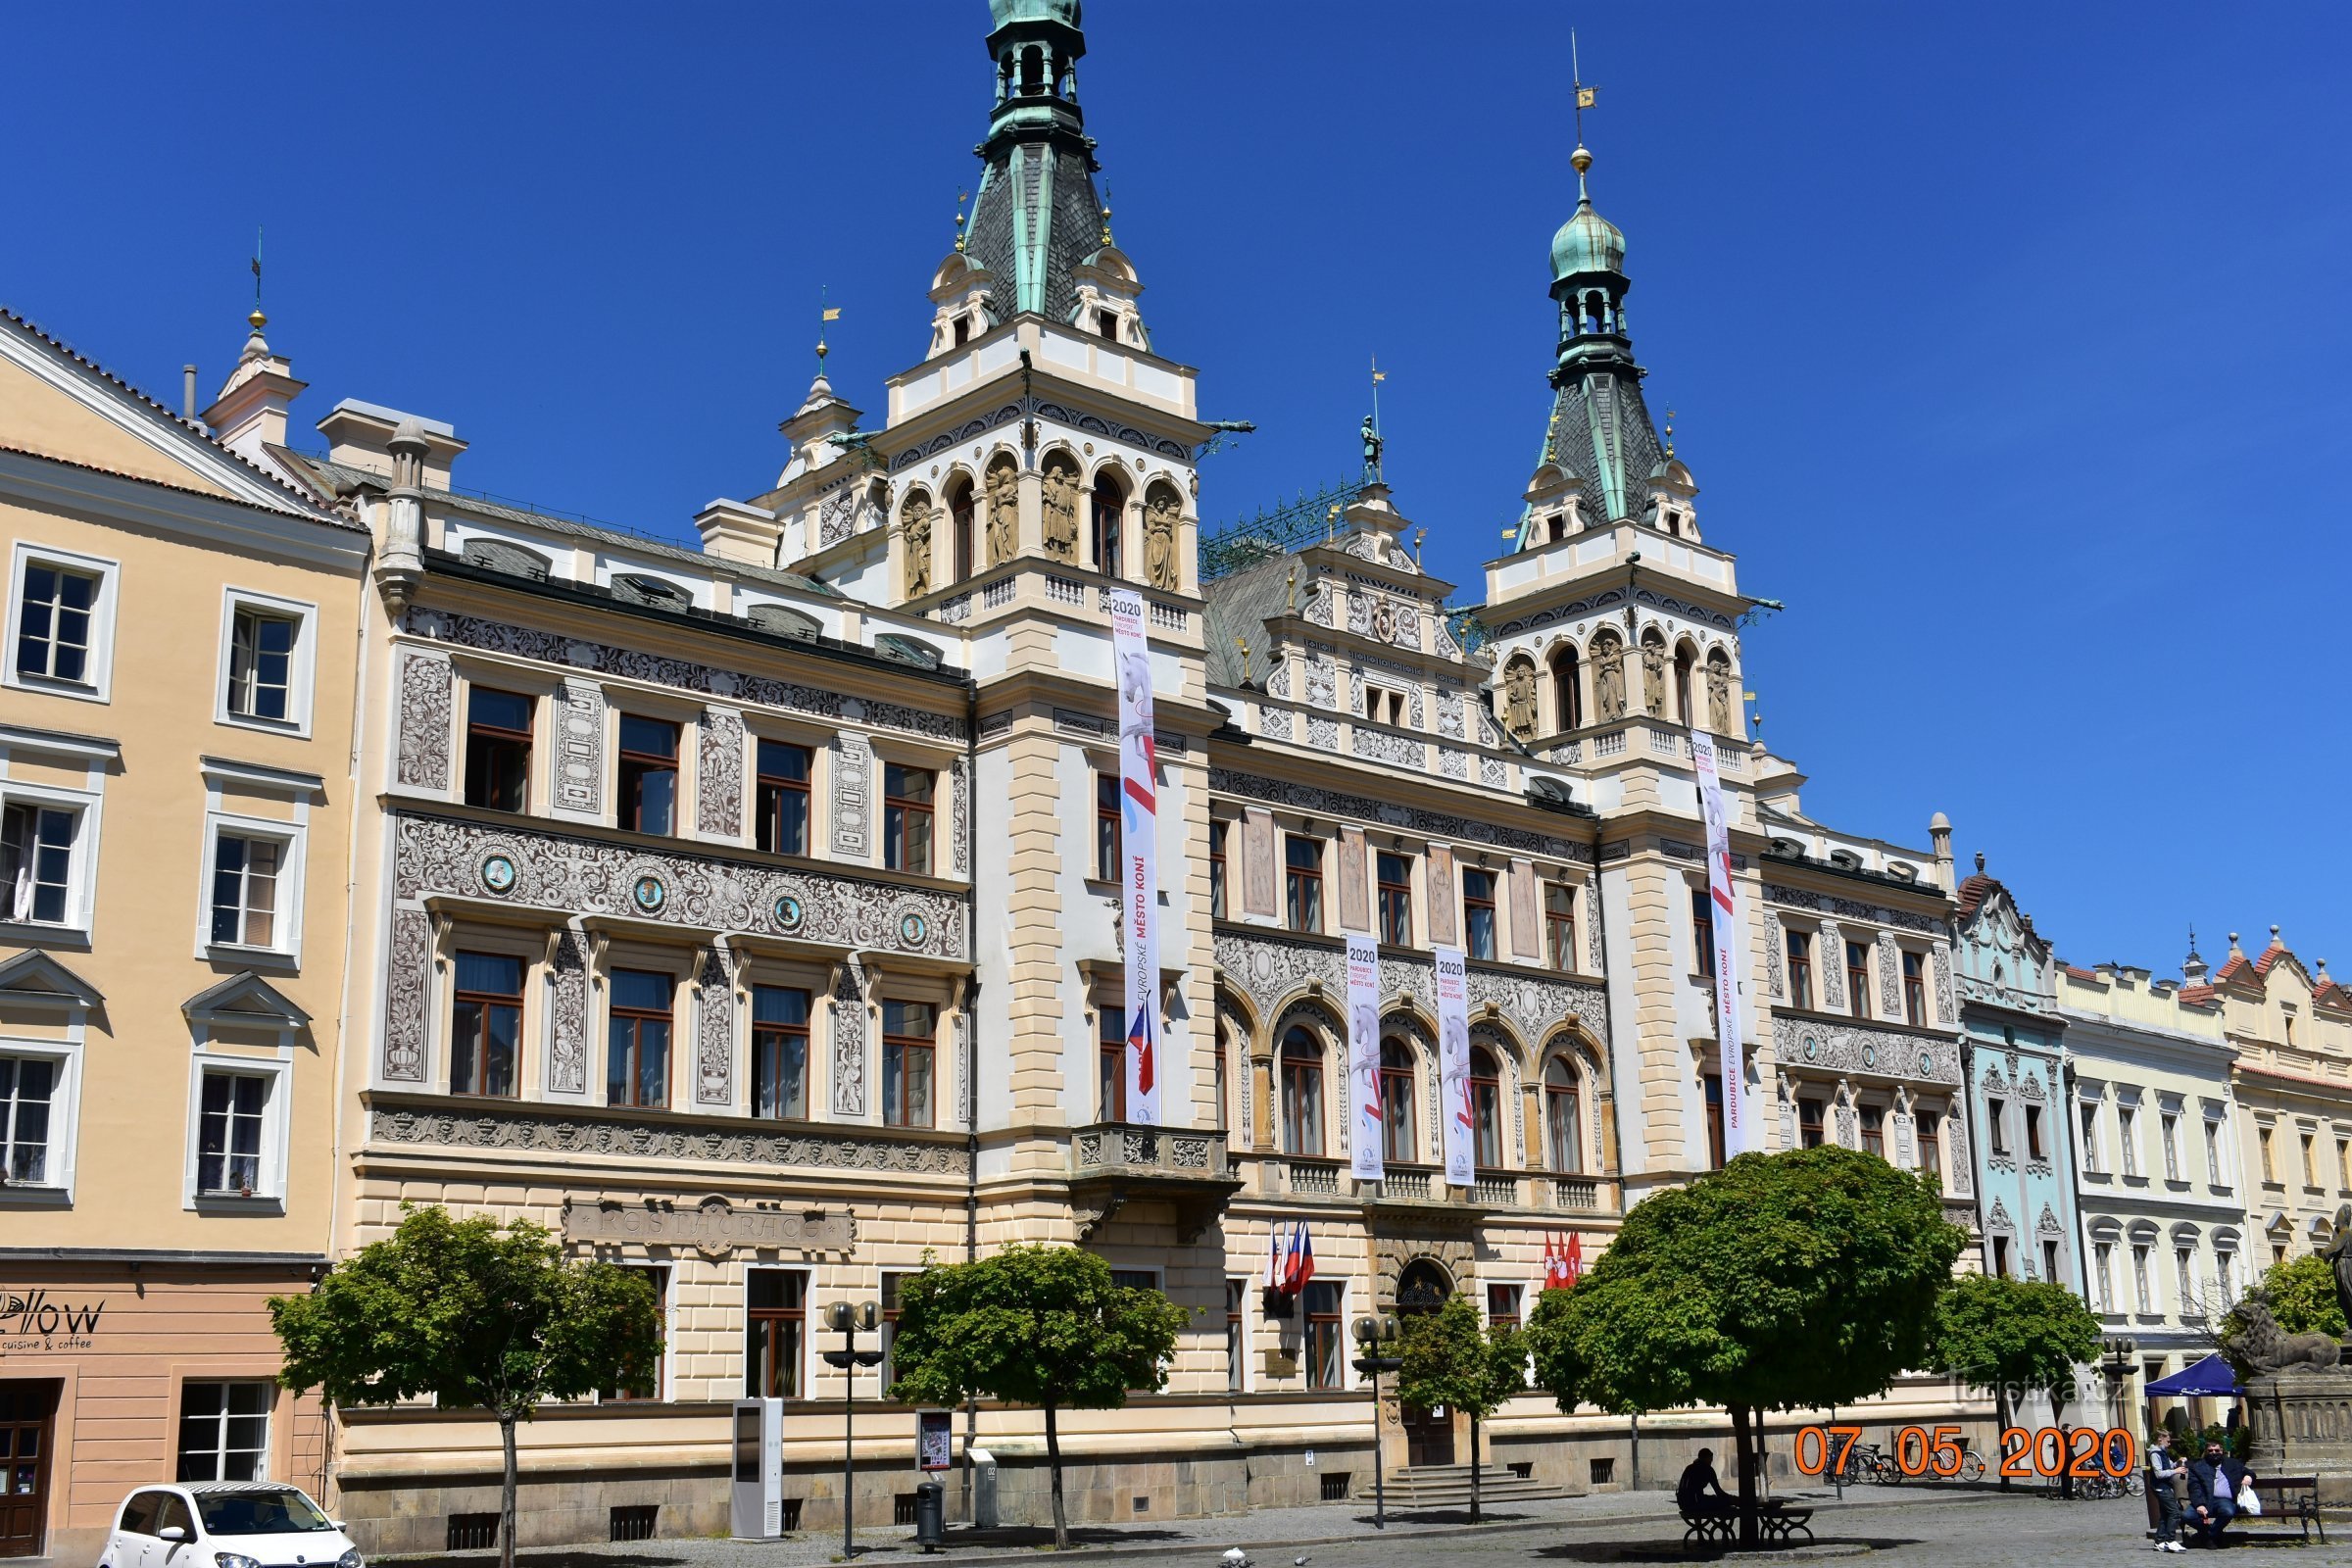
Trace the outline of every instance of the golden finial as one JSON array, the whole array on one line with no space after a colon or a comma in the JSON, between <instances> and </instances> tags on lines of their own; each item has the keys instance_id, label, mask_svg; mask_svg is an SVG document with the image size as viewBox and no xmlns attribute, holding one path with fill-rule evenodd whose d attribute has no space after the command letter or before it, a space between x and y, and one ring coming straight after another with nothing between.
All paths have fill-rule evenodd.
<instances>
[{"instance_id":1,"label":"golden finial","mask_svg":"<svg viewBox=\"0 0 2352 1568\"><path fill-rule=\"evenodd\" d=\"M1416 566L1420 563L1422 548L1428 532L1427 527L1416 527L1413 549L1413 557Z\"/></svg>"},{"instance_id":2,"label":"golden finial","mask_svg":"<svg viewBox=\"0 0 2352 1568\"><path fill-rule=\"evenodd\" d=\"M829 351L825 338L825 324L838 320L841 313L840 308L830 307L826 301L829 295L829 286L820 285L820 318L819 334L814 350L818 365L818 372L822 373L824 361Z\"/></svg>"},{"instance_id":3,"label":"golden finial","mask_svg":"<svg viewBox=\"0 0 2352 1568\"><path fill-rule=\"evenodd\" d=\"M1111 224L1112 211L1110 206L1111 194L1110 187L1105 183L1103 190L1103 200L1100 209L1101 222L1101 242L1105 247L1111 247L1113 243Z\"/></svg>"},{"instance_id":4,"label":"golden finial","mask_svg":"<svg viewBox=\"0 0 2352 1568\"><path fill-rule=\"evenodd\" d=\"M1670 407L1666 412L1666 421L1664 426L1665 456L1671 460L1675 457L1674 436L1674 422L1677 411Z\"/></svg>"},{"instance_id":5,"label":"golden finial","mask_svg":"<svg viewBox=\"0 0 2352 1568\"><path fill-rule=\"evenodd\" d=\"M1242 681L1246 687L1249 680L1250 648L1246 637L1237 635L1236 643L1242 657Z\"/></svg>"},{"instance_id":6,"label":"golden finial","mask_svg":"<svg viewBox=\"0 0 2352 1568\"><path fill-rule=\"evenodd\" d=\"M1556 438L1560 416L1559 405L1555 399L1555 405L1547 421L1544 451L1544 462L1556 462Z\"/></svg>"},{"instance_id":7,"label":"golden finial","mask_svg":"<svg viewBox=\"0 0 2352 1568\"><path fill-rule=\"evenodd\" d=\"M954 248L956 254L964 254L967 235L965 231L966 220L965 205L968 200L968 192L959 188L957 199L957 209L956 217L956 235Z\"/></svg>"},{"instance_id":8,"label":"golden finial","mask_svg":"<svg viewBox=\"0 0 2352 1568\"><path fill-rule=\"evenodd\" d=\"M1295 613L1297 609L1297 566L1294 562L1289 570L1286 592L1286 613Z\"/></svg>"}]
</instances>

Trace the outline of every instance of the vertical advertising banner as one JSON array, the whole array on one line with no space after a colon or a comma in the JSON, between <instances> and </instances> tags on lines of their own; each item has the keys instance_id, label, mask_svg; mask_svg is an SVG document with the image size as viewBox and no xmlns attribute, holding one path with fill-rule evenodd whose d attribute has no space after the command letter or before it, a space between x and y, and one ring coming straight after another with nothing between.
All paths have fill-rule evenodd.
<instances>
[{"instance_id":1,"label":"vertical advertising banner","mask_svg":"<svg viewBox=\"0 0 2352 1568\"><path fill-rule=\"evenodd\" d=\"M1713 737L1693 729L1690 740L1705 829L1713 949L1712 958L1723 1094L1724 1145L1726 1160L1745 1152L1763 1152L1763 1141L1748 1102L1744 1051L1740 1025L1739 968L1744 950L1743 934L1733 878L1728 820L1724 807Z\"/></svg>"},{"instance_id":2,"label":"vertical advertising banner","mask_svg":"<svg viewBox=\"0 0 2352 1568\"><path fill-rule=\"evenodd\" d=\"M1475 1184L1475 1140L1477 1111L1471 1087L1465 956L1460 949L1441 947L1434 950L1436 1006L1439 1028L1443 1108L1443 1155L1447 1185L1466 1188Z\"/></svg>"},{"instance_id":3,"label":"vertical advertising banner","mask_svg":"<svg viewBox=\"0 0 2352 1568\"><path fill-rule=\"evenodd\" d=\"M1348 1045L1353 1113L1350 1137L1351 1174L1359 1181L1385 1181L1384 1108L1381 1094L1378 973L1378 948L1371 936L1348 935L1346 955Z\"/></svg>"},{"instance_id":4,"label":"vertical advertising banner","mask_svg":"<svg viewBox=\"0 0 2352 1568\"><path fill-rule=\"evenodd\" d=\"M1159 1125L1162 1067L1157 939L1157 903L1155 761L1152 672L1142 597L1131 589L1117 589L1108 595L1118 690L1123 910L1127 1037L1125 1097L1128 1122Z\"/></svg>"}]
</instances>

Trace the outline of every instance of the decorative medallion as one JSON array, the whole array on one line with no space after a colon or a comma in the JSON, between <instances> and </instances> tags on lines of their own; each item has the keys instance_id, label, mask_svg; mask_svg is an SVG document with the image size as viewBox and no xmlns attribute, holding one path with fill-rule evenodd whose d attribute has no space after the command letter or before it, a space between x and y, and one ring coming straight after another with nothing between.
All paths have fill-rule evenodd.
<instances>
[{"instance_id":1,"label":"decorative medallion","mask_svg":"<svg viewBox=\"0 0 2352 1568\"><path fill-rule=\"evenodd\" d=\"M1804 1057L1808 1060L1818 1059L1820 1049L1818 1037L1808 1034L1802 1039L1802 1051Z\"/></svg>"},{"instance_id":2,"label":"decorative medallion","mask_svg":"<svg viewBox=\"0 0 2352 1568\"><path fill-rule=\"evenodd\" d=\"M1933 1074L1934 1068L1934 1059L1933 1054L1930 1051L1923 1049L1920 1054L1920 1071L1923 1076L1929 1076Z\"/></svg>"},{"instance_id":3,"label":"decorative medallion","mask_svg":"<svg viewBox=\"0 0 2352 1568\"><path fill-rule=\"evenodd\" d=\"M909 911L902 916L899 925L899 936L902 946L910 949L920 948L927 934L927 923L920 913Z\"/></svg>"},{"instance_id":4,"label":"decorative medallion","mask_svg":"<svg viewBox=\"0 0 2352 1568\"><path fill-rule=\"evenodd\" d=\"M771 911L773 921L779 930L789 933L800 931L805 919L805 909L802 902L798 897L788 894L776 898Z\"/></svg>"},{"instance_id":5,"label":"decorative medallion","mask_svg":"<svg viewBox=\"0 0 2352 1568\"><path fill-rule=\"evenodd\" d=\"M479 875L482 886L493 894L504 895L512 891L518 876L514 862L508 856L495 854L486 858L480 862Z\"/></svg>"},{"instance_id":6,"label":"decorative medallion","mask_svg":"<svg viewBox=\"0 0 2352 1568\"><path fill-rule=\"evenodd\" d=\"M1862 1053L1863 1065L1867 1068L1875 1068L1877 1056L1877 1052L1875 1044L1866 1043L1863 1048Z\"/></svg>"},{"instance_id":7,"label":"decorative medallion","mask_svg":"<svg viewBox=\"0 0 2352 1568\"><path fill-rule=\"evenodd\" d=\"M638 877L631 886L631 898L637 907L649 914L658 913L666 904L667 892L662 882L658 876L646 874Z\"/></svg>"}]
</instances>

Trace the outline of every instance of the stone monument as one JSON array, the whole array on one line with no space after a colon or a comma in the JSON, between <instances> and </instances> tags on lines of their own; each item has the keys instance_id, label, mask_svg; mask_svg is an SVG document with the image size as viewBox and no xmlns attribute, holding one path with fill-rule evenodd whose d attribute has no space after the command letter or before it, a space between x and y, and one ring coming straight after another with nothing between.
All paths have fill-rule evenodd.
<instances>
[{"instance_id":1,"label":"stone monument","mask_svg":"<svg viewBox=\"0 0 2352 1568\"><path fill-rule=\"evenodd\" d=\"M2240 1362L2245 1413L2251 1439L2247 1466L2258 1476L2317 1475L2322 1507L2352 1508L2352 1364L2344 1347L2326 1334L2286 1335L2274 1320L2259 1289L2248 1291L2243 1316L2248 1328L2233 1348L2233 1358ZM2352 1204L2344 1204L2336 1214L2332 1245L2323 1255L2330 1266L2339 1306L2352 1324Z\"/></svg>"}]
</instances>

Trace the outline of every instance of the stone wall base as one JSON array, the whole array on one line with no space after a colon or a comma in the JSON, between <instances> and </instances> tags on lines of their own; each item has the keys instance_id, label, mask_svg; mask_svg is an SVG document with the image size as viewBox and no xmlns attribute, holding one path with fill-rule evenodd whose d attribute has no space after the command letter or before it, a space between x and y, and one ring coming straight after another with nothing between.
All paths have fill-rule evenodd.
<instances>
[{"instance_id":1,"label":"stone wall base","mask_svg":"<svg viewBox=\"0 0 2352 1568\"><path fill-rule=\"evenodd\" d=\"M2321 1506L2352 1509L2352 1368L2340 1367L2325 1371L2287 1372L2252 1377L2245 1384L2245 1410L2253 1442L2248 1466L2257 1476L2318 1476Z\"/></svg>"}]
</instances>

